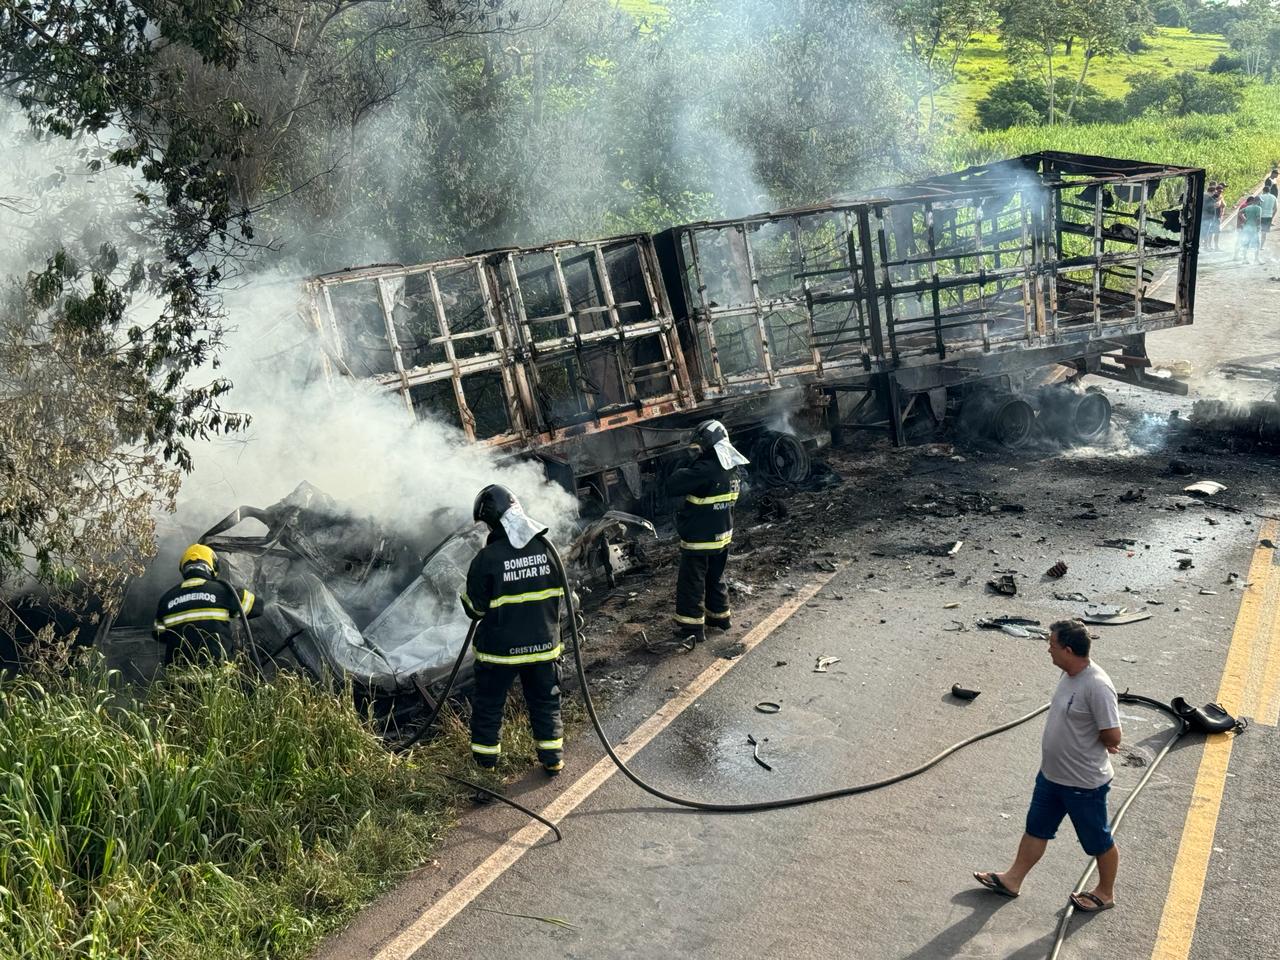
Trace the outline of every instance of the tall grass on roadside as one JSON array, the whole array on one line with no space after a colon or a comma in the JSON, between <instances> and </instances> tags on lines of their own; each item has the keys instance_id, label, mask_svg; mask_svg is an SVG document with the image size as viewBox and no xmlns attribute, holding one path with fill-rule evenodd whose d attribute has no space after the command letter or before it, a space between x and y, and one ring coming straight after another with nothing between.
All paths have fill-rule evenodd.
<instances>
[{"instance_id":1,"label":"tall grass on roadside","mask_svg":"<svg viewBox=\"0 0 1280 960\"><path fill-rule=\"evenodd\" d=\"M1227 181L1232 202L1243 192L1256 186L1280 154L1280 113L1274 107L1280 96L1280 85L1253 83L1246 88L1242 108L1234 114L1175 117L1148 117L1115 124L1079 124L1060 126L1015 127L1003 131L955 134L944 138L939 145L939 168L953 169L1041 150L1063 150L1109 157L1141 159L1161 163L1205 167L1209 178Z\"/></svg>"},{"instance_id":2,"label":"tall grass on roadside","mask_svg":"<svg viewBox=\"0 0 1280 960\"><path fill-rule=\"evenodd\" d=\"M270 685L255 685L235 665L177 671L135 703L101 670L83 670L69 679L9 679L0 684L0 957L30 960L161 958L168 960L298 956L404 870L420 862L453 816L454 790L431 772L465 765L465 737L455 720L452 734L402 760L388 753L349 704L301 679L283 676Z\"/></svg>"}]
</instances>

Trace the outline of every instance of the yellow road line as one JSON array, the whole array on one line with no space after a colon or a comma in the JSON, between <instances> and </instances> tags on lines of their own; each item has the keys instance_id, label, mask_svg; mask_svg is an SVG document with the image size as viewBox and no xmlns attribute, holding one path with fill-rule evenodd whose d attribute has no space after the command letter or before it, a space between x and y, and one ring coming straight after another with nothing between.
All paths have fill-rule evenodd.
<instances>
[{"instance_id":1,"label":"yellow road line","mask_svg":"<svg viewBox=\"0 0 1280 960\"><path fill-rule=\"evenodd\" d=\"M520 830L374 955L373 960L407 960L550 831L544 825L534 822ZM732 660L718 659L645 721L625 739L615 745L615 751L627 763L725 674L742 658ZM541 811L543 816L557 824L589 797L617 771L613 761L606 756ZM835 574L828 574L808 584L753 628L742 640L744 653L756 647L826 585Z\"/></svg>"},{"instance_id":2,"label":"yellow road line","mask_svg":"<svg viewBox=\"0 0 1280 960\"><path fill-rule=\"evenodd\" d=\"M1275 604L1270 627L1269 643L1266 648L1264 670L1256 704L1253 709L1254 722L1269 726L1277 726L1280 722L1280 571L1275 567L1277 550L1268 551L1272 559L1272 576L1268 582L1276 586Z\"/></svg>"},{"instance_id":3,"label":"yellow road line","mask_svg":"<svg viewBox=\"0 0 1280 960\"><path fill-rule=\"evenodd\" d=\"M1233 745L1233 735L1224 734L1207 737L1183 831L1151 960L1186 960L1190 952ZM1254 645L1260 634L1269 640L1273 619L1265 616L1267 596L1278 569L1272 563L1272 550L1255 545L1246 588L1242 597L1217 699L1227 711L1237 715L1246 699L1256 695L1254 684L1258 680L1253 671ZM1265 521L1258 537L1276 539L1276 521Z\"/></svg>"}]
</instances>

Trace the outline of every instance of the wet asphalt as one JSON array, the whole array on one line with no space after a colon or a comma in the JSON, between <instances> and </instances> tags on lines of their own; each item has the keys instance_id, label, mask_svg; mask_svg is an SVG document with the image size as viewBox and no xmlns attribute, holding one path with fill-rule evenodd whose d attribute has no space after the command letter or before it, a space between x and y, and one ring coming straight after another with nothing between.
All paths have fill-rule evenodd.
<instances>
[{"instance_id":1,"label":"wet asphalt","mask_svg":"<svg viewBox=\"0 0 1280 960\"><path fill-rule=\"evenodd\" d=\"M1057 591L1151 613L1150 620L1096 628L1094 657L1121 690L1200 703L1216 698L1262 513L1280 496L1276 458L1260 453L1219 456L1157 444L1144 450L1123 441L1106 450L941 462L943 469L916 478L908 499L920 508L865 518L825 543L841 568L825 587L644 749L633 764L638 773L671 792L704 800L753 802L882 778L919 763L952 743L1026 713L1047 701L1059 676L1041 639L977 629L978 618L1016 614L1048 623L1083 611L1084 603L1054 598ZM1067 897L1087 862L1067 823L1014 902L977 888L972 870L1006 868L1017 844L1038 760L1042 718L963 750L920 777L873 793L777 812L717 815L672 808L615 775L561 823L566 839L528 851L415 954L418 958L812 958L1045 958ZM1274 726L1253 726L1235 745L1190 957L1280 959L1275 917L1280 916L1280 739ZM1151 957L1203 749L1201 738L1188 737L1162 763L1117 833L1121 854L1117 910L1073 920L1062 957ZM510 810L485 810L464 820L437 859L327 945L322 957L368 957L524 823ZM630 730L718 655L733 656L732 640L814 575L796 567L771 582L757 573L756 596L735 601L748 612L730 636L598 682L623 690L605 713L614 736ZM1124 741L1111 794L1114 812L1172 731L1167 716L1123 704ZM525 803L545 804L601 755L586 728L568 748L569 771L554 785L531 779L512 790ZM1111 392L1130 431L1140 435L1167 416L1171 400L1122 390ZM931 502L980 485L995 503L1020 504L1025 512L937 516ZM1229 486L1216 500L1241 512L1204 507L1181 493L1184 484L1208 474ZM875 502L875 474L849 479L832 496ZM902 547L923 541L965 541L954 557L934 557ZM984 583L1002 570L1016 570L1017 596L996 597ZM1191 462L1198 474L1178 477L1166 469L1174 455ZM982 692L970 703L949 696L953 682ZM1070 568L1059 581L1042 574L1059 558ZM1136 479L1142 480L1142 500L1122 501ZM768 771L753 759L749 735L758 740ZM813 670L818 657L841 658L822 673ZM775 715L755 710L761 700L782 705ZM560 918L570 927L510 915Z\"/></svg>"}]
</instances>

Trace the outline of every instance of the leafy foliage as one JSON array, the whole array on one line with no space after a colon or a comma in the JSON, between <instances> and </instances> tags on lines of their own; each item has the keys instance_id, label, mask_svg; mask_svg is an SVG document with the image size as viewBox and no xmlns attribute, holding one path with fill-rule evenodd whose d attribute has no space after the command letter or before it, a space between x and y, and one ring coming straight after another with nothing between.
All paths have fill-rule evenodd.
<instances>
[{"instance_id":1,"label":"leafy foliage","mask_svg":"<svg viewBox=\"0 0 1280 960\"><path fill-rule=\"evenodd\" d=\"M1280 121L1274 108L1275 87L1255 83L1244 87L1242 108L1232 115L1170 117L1154 115L1112 123L1024 126L1001 131L957 133L940 143L936 163L944 170L1041 150L1068 150L1107 156L1156 158L1162 162L1205 167L1210 178L1238 185L1255 184L1280 152Z\"/></svg>"},{"instance_id":2,"label":"leafy foliage","mask_svg":"<svg viewBox=\"0 0 1280 960\"><path fill-rule=\"evenodd\" d=\"M435 773L465 764L465 731L455 721L448 736L399 760L371 735L349 703L299 677L282 676L270 684L254 684L232 664L173 672L136 703L97 667L79 667L66 677L36 677L0 684L0 935L0 955L38 960L298 957L353 909L425 855L451 817L455 790Z\"/></svg>"},{"instance_id":3,"label":"leafy foliage","mask_svg":"<svg viewBox=\"0 0 1280 960\"><path fill-rule=\"evenodd\" d=\"M1081 68L1061 117L1070 119L1084 89L1088 72L1095 58L1111 56L1124 50L1155 26L1146 0L1070 0L1044 5L1032 0L999 0L999 31L1011 62L1040 74L1046 93L1046 120L1051 125L1058 121L1059 95L1062 91L1061 60L1078 44L1084 53Z\"/></svg>"},{"instance_id":4,"label":"leafy foliage","mask_svg":"<svg viewBox=\"0 0 1280 960\"><path fill-rule=\"evenodd\" d=\"M154 515L171 504L180 474L191 467L190 442L240 430L246 419L222 408L231 383L216 376L225 320L218 289L258 249L251 218L270 200L285 157L339 115L358 120L392 98L413 63L407 56L442 40L510 28L501 0L412 0L394 5L351 0L103 0L90 4L31 0L3 0L0 16L0 87L30 121L31 132L13 131L14 155L79 151L78 162L28 176L2 213L19 240L4 252L6 309L0 320L0 433L7 441L0 457L0 588L25 572L56 588L76 582L102 594L136 567L151 545ZM125 203L106 204L83 188L87 176Z\"/></svg>"},{"instance_id":5,"label":"leafy foliage","mask_svg":"<svg viewBox=\"0 0 1280 960\"><path fill-rule=\"evenodd\" d=\"M1127 115L1136 117L1148 112L1177 116L1192 114L1228 114L1236 112L1244 101L1240 84L1231 78L1189 71L1181 71L1171 77L1148 72L1130 77L1131 89L1124 102Z\"/></svg>"},{"instance_id":6,"label":"leafy foliage","mask_svg":"<svg viewBox=\"0 0 1280 960\"><path fill-rule=\"evenodd\" d=\"M996 85L975 107L982 130L1001 130L1016 126L1034 126L1047 122L1049 107L1049 92L1039 80L1026 77L1016 77ZM1123 112L1123 102L1106 97L1086 83L1075 95L1077 102L1075 113L1080 122L1106 122L1118 119ZM1058 87L1075 89L1072 82L1060 79Z\"/></svg>"},{"instance_id":7,"label":"leafy foliage","mask_svg":"<svg viewBox=\"0 0 1280 960\"><path fill-rule=\"evenodd\" d=\"M118 0L91 4L7 2L0 22L0 84L25 112L39 135L84 143L85 170L93 174L127 172L135 196L131 209L84 220L42 221L38 214L66 215L59 180L35 182L16 213L26 242L7 252L32 264L24 278L10 283L0 328L3 380L0 384L0 431L6 440L0 464L0 584L25 565L44 581L60 584L79 578L97 585L122 573L115 561L135 558L151 537L150 512L173 496L176 470L188 466L187 440L239 427L241 420L218 408L228 382L194 383L189 376L215 358L220 336L217 302L211 295L237 245L252 236L246 218L231 202L227 165L243 154L254 121L228 97L206 110L191 109L182 95L183 72L171 52L182 47L220 71L235 67L239 52L233 28L240 0L164 3L148 7ZM146 317L127 312L139 295L150 299Z\"/></svg>"}]
</instances>

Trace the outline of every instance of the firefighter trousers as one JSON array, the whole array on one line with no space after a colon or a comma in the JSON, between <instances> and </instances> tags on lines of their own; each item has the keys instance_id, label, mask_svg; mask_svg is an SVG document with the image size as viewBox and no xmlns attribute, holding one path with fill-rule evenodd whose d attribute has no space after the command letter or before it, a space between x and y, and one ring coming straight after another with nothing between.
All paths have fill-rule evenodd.
<instances>
[{"instance_id":1,"label":"firefighter trousers","mask_svg":"<svg viewBox=\"0 0 1280 960\"><path fill-rule=\"evenodd\" d=\"M517 674L520 678L539 759L546 768L557 771L562 764L563 734L559 664L557 660L517 665L503 665L479 661L475 662L475 674L471 724L471 750L477 765L487 768L495 767L501 754L501 728L508 692Z\"/></svg>"},{"instance_id":2,"label":"firefighter trousers","mask_svg":"<svg viewBox=\"0 0 1280 960\"><path fill-rule=\"evenodd\" d=\"M705 626L728 630L731 614L727 590L723 578L729 554L729 547L714 551L692 550L681 550L676 592L676 630L679 637L692 636L699 640L705 639Z\"/></svg>"}]
</instances>

